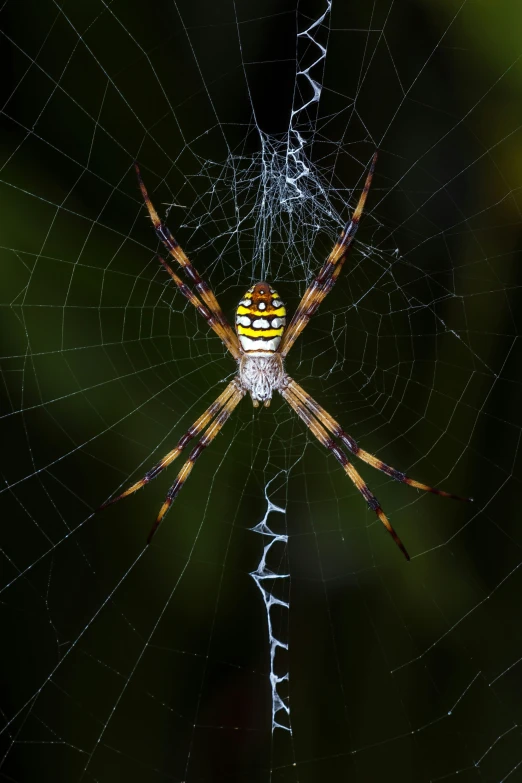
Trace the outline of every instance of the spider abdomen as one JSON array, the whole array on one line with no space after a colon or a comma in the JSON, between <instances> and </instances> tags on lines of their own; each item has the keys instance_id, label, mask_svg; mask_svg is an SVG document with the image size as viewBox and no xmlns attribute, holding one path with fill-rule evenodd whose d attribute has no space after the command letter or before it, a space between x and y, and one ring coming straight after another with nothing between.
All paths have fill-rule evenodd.
<instances>
[{"instance_id":1,"label":"spider abdomen","mask_svg":"<svg viewBox=\"0 0 522 783\"><path fill-rule=\"evenodd\" d=\"M286 309L277 292L267 282L259 282L248 290L240 302L236 312L236 330L243 352L256 357L265 357L275 353L280 343L286 323Z\"/></svg>"},{"instance_id":2,"label":"spider abdomen","mask_svg":"<svg viewBox=\"0 0 522 783\"><path fill-rule=\"evenodd\" d=\"M239 377L242 388L250 393L254 406L258 407L261 402L268 408L274 390L280 389L284 384L285 374L281 356L274 352L272 355L263 357L246 355L241 358L239 366Z\"/></svg>"}]
</instances>

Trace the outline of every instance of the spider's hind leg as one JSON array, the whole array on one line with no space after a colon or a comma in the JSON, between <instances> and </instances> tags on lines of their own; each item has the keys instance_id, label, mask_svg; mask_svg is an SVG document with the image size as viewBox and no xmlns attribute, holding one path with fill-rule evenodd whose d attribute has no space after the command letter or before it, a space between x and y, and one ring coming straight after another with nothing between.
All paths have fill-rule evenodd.
<instances>
[{"instance_id":1,"label":"spider's hind leg","mask_svg":"<svg viewBox=\"0 0 522 783\"><path fill-rule=\"evenodd\" d=\"M352 454L368 464L393 478L397 481L427 492L448 498L468 502L473 499L459 496L419 482L409 477L404 473L394 468L358 446L355 440L343 430L336 420L321 406L298 384L291 379L288 386L295 395L319 420L328 431L335 437L339 438Z\"/></svg>"},{"instance_id":2,"label":"spider's hind leg","mask_svg":"<svg viewBox=\"0 0 522 783\"><path fill-rule=\"evenodd\" d=\"M284 398L324 447L331 451L355 486L366 501L370 509L374 511L406 558L410 559L408 552L384 512L378 500L368 487L360 475L342 450L328 434L320 421L315 417L294 392L292 386L294 382L288 377L288 385L279 390Z\"/></svg>"},{"instance_id":3,"label":"spider's hind leg","mask_svg":"<svg viewBox=\"0 0 522 783\"><path fill-rule=\"evenodd\" d=\"M149 545L158 527L175 499L183 487L184 484L191 472L197 459L208 445L212 442L245 394L245 392L239 385L235 379L230 385L235 387L232 394L223 406L200 440L193 449L168 492L166 498L152 527L147 540Z\"/></svg>"},{"instance_id":4,"label":"spider's hind leg","mask_svg":"<svg viewBox=\"0 0 522 783\"><path fill-rule=\"evenodd\" d=\"M234 379L218 397L194 423L180 439L174 449L169 452L154 466L147 472L143 478L136 482L121 494L103 503L96 511L100 511L119 500L132 494L147 484L156 477L177 458L189 442L199 435L222 409L237 390L237 384Z\"/></svg>"}]
</instances>

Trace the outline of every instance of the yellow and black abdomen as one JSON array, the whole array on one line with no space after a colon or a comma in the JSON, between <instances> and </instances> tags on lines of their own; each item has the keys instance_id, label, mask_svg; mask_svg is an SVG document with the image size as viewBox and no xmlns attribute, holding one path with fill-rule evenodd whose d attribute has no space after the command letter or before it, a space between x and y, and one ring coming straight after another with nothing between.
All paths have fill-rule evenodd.
<instances>
[{"instance_id":1,"label":"yellow and black abdomen","mask_svg":"<svg viewBox=\"0 0 522 783\"><path fill-rule=\"evenodd\" d=\"M246 353L250 355L266 356L275 352L279 346L286 322L286 310L278 294L271 286L264 282L259 282L248 290L240 302L236 312L236 329L242 349Z\"/></svg>"}]
</instances>

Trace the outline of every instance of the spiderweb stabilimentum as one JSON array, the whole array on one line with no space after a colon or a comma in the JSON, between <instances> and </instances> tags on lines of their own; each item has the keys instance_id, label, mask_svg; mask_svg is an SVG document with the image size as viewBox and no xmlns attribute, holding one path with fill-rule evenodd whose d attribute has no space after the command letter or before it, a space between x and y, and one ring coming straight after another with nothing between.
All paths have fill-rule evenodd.
<instances>
[{"instance_id":1,"label":"spiderweb stabilimentum","mask_svg":"<svg viewBox=\"0 0 522 783\"><path fill-rule=\"evenodd\" d=\"M2 433L2 781L187 781L289 781L522 781L522 527L517 503L520 484L520 291L522 72L521 11L510 3L376 0L370 3L203 0L147 4L112 2L5 2L0 9L2 73L1 241ZM95 508L139 478L169 450L230 380L236 367L216 336L176 289L156 258L160 249L136 183L133 163L137 160L155 206L231 318L244 290L261 278L275 284L291 315L354 208L375 149L380 157L357 239L337 284L289 354L286 369L367 450L419 480L474 499L470 505L427 495L357 463L413 557L409 564L336 462L277 395L269 409L255 410L246 398L203 456L149 547L145 537L181 464L172 466L142 491L97 514Z\"/></svg>"}]
</instances>

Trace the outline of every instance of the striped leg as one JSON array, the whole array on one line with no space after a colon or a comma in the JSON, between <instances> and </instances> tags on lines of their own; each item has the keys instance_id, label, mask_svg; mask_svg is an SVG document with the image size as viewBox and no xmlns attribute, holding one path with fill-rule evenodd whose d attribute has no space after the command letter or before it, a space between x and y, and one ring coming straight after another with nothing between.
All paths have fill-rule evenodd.
<instances>
[{"instance_id":1,"label":"striped leg","mask_svg":"<svg viewBox=\"0 0 522 783\"><path fill-rule=\"evenodd\" d=\"M227 337L227 347L233 346L239 354L239 345L237 336L228 323L215 296L208 285L201 277L175 239L166 225L162 223L150 199L137 163L135 165L139 186L157 235L174 259L180 264L200 295L203 301L214 317L216 322L220 324L224 333Z\"/></svg>"},{"instance_id":2,"label":"striped leg","mask_svg":"<svg viewBox=\"0 0 522 783\"><path fill-rule=\"evenodd\" d=\"M347 254L352 244L359 225L360 220L371 184L377 159L377 152L374 153L363 190L351 219L346 225L337 242L319 273L305 292L289 325L283 335L279 351L284 358L297 338L306 326L310 319L336 282Z\"/></svg>"},{"instance_id":3,"label":"striped leg","mask_svg":"<svg viewBox=\"0 0 522 783\"><path fill-rule=\"evenodd\" d=\"M322 445L331 451L355 486L367 502L370 509L374 511L407 559L410 559L407 551L382 509L379 502L370 490L360 475L349 461L345 454L337 445L329 435L323 426L312 414L292 391L290 386L280 390L282 395Z\"/></svg>"},{"instance_id":4,"label":"striped leg","mask_svg":"<svg viewBox=\"0 0 522 783\"><path fill-rule=\"evenodd\" d=\"M445 497L462 501L471 501L471 498L464 498L427 485L410 478L404 473L388 465L368 452L359 447L355 440L343 430L335 419L324 409L298 384L294 380L289 380L289 389L317 418L330 433L341 440L351 453L375 468L383 472L398 481L421 490Z\"/></svg>"},{"instance_id":5,"label":"striped leg","mask_svg":"<svg viewBox=\"0 0 522 783\"><path fill-rule=\"evenodd\" d=\"M185 482L190 474L197 459L203 451L213 440L226 422L237 405L246 393L233 382L235 387L233 392L199 442L192 451L184 464L170 489L147 539L149 545L159 525L175 499L181 490Z\"/></svg>"},{"instance_id":6,"label":"striped leg","mask_svg":"<svg viewBox=\"0 0 522 783\"><path fill-rule=\"evenodd\" d=\"M228 333L224 330L222 325L213 314L199 299L191 290L174 272L163 258L159 256L160 261L173 280L180 291L185 297L199 312L222 341L236 360L240 358L240 353L236 345L230 341Z\"/></svg>"},{"instance_id":7,"label":"striped leg","mask_svg":"<svg viewBox=\"0 0 522 783\"><path fill-rule=\"evenodd\" d=\"M166 455L152 468L148 471L142 479L135 483L118 496L107 501L99 507L99 511L125 497L132 494L147 484L174 461L183 450L188 443L202 432L214 417L223 407L237 391L237 385L234 379L216 400L212 404L194 423L181 438L176 447Z\"/></svg>"}]
</instances>

